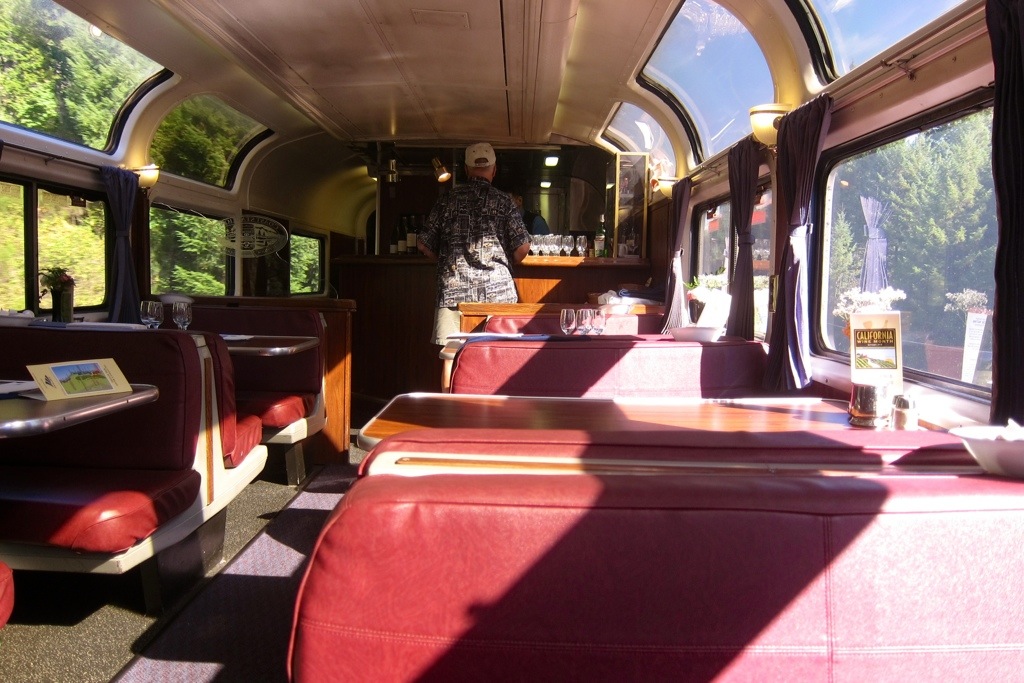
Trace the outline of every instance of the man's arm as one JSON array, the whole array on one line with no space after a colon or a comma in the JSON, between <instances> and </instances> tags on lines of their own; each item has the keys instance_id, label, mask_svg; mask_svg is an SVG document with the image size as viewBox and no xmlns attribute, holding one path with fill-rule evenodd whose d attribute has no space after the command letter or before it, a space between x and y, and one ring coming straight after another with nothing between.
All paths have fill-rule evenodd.
<instances>
[{"instance_id":1,"label":"man's arm","mask_svg":"<svg viewBox=\"0 0 1024 683\"><path fill-rule=\"evenodd\" d=\"M421 239L417 239L417 247L420 252L426 256L429 260L433 261L437 261L437 255L431 250L427 247Z\"/></svg>"},{"instance_id":2,"label":"man's arm","mask_svg":"<svg viewBox=\"0 0 1024 683\"><path fill-rule=\"evenodd\" d=\"M528 255L530 248L530 242L526 242L515 250L512 255L512 259L514 264L518 264L522 262L524 258Z\"/></svg>"}]
</instances>

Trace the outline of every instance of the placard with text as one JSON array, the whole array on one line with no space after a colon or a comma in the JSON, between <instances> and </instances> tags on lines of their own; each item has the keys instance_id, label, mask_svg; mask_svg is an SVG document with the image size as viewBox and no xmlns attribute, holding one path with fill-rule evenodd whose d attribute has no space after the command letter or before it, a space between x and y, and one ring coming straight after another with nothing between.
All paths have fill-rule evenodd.
<instances>
[{"instance_id":1,"label":"placard with text","mask_svg":"<svg viewBox=\"0 0 1024 683\"><path fill-rule=\"evenodd\" d=\"M126 393L133 390L113 359L107 358L60 362L60 363L26 366L46 400L54 400L106 394Z\"/></svg>"},{"instance_id":2,"label":"placard with text","mask_svg":"<svg viewBox=\"0 0 1024 683\"><path fill-rule=\"evenodd\" d=\"M851 345L850 350L851 380L854 384L873 385L890 385L896 393L901 393L903 386L903 372L901 326L900 314L897 310L872 313L855 313L850 315L850 333Z\"/></svg>"}]
</instances>

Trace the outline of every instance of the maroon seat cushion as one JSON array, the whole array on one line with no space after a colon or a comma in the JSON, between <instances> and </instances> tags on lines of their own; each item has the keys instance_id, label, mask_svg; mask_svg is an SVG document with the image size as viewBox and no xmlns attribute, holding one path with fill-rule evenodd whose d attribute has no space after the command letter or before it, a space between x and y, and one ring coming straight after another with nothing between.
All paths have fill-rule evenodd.
<instances>
[{"instance_id":1,"label":"maroon seat cushion","mask_svg":"<svg viewBox=\"0 0 1024 683\"><path fill-rule=\"evenodd\" d=\"M6 541L52 545L83 552L117 553L127 549L151 534L161 525L186 510L198 498L201 476L194 470L135 470L58 467L1 466L0 473L4 496L0 497L0 538Z\"/></svg>"},{"instance_id":2,"label":"maroon seat cushion","mask_svg":"<svg viewBox=\"0 0 1024 683\"><path fill-rule=\"evenodd\" d=\"M294 394L282 392L266 391L239 391L237 399L237 405L240 412L257 416L265 428L280 429L308 416L314 408L316 401L316 394Z\"/></svg>"},{"instance_id":3,"label":"maroon seat cushion","mask_svg":"<svg viewBox=\"0 0 1024 683\"><path fill-rule=\"evenodd\" d=\"M379 476L361 479L346 493L320 536L298 596L290 662L294 682L359 680L386 681L876 681L1017 680L1024 665L1024 627L1019 600L1024 554L1017 551L1024 528L1024 484L988 476L855 476L693 474L665 476L509 475L442 474L422 477Z\"/></svg>"},{"instance_id":4,"label":"maroon seat cushion","mask_svg":"<svg viewBox=\"0 0 1024 683\"><path fill-rule=\"evenodd\" d=\"M713 343L679 342L664 338L593 337L588 339L528 340L479 339L467 341L455 356L451 378L451 393L609 398L616 397L694 397L717 398L763 395L762 382L767 355L762 343L726 340Z\"/></svg>"},{"instance_id":5,"label":"maroon seat cushion","mask_svg":"<svg viewBox=\"0 0 1024 683\"><path fill-rule=\"evenodd\" d=\"M230 456L225 458L225 466L231 468L239 466L253 449L261 443L263 424L258 416L240 413L236 416L236 441L237 447Z\"/></svg>"},{"instance_id":6,"label":"maroon seat cushion","mask_svg":"<svg viewBox=\"0 0 1024 683\"><path fill-rule=\"evenodd\" d=\"M0 629L6 624L13 610L14 602L14 588L13 573L9 566L0 561Z\"/></svg>"}]
</instances>

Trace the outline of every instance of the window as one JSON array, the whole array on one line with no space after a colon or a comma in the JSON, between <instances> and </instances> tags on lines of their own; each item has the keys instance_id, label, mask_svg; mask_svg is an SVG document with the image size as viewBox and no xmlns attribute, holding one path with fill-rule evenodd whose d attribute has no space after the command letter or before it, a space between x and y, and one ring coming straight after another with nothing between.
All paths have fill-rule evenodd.
<instances>
[{"instance_id":1,"label":"window","mask_svg":"<svg viewBox=\"0 0 1024 683\"><path fill-rule=\"evenodd\" d=\"M694 151L694 156L707 158L716 154L750 133L749 108L755 105L775 101L773 80L762 51L745 26L731 13L711 0L686 0L662 37L642 72L643 79L673 99L675 107L684 111L691 118L700 148Z\"/></svg>"},{"instance_id":2,"label":"window","mask_svg":"<svg viewBox=\"0 0 1024 683\"><path fill-rule=\"evenodd\" d=\"M150 150L151 158L165 172L218 187L228 187L233 179L234 166L249 148L271 133L265 127L235 110L216 97L208 95L190 97L169 113L158 127Z\"/></svg>"},{"instance_id":3,"label":"window","mask_svg":"<svg viewBox=\"0 0 1024 683\"><path fill-rule=\"evenodd\" d=\"M178 211L166 206L153 205L150 211L150 247L151 291L155 293L176 292L198 295L224 295L228 292L227 283L226 229L224 221L188 212Z\"/></svg>"},{"instance_id":4,"label":"window","mask_svg":"<svg viewBox=\"0 0 1024 683\"><path fill-rule=\"evenodd\" d=\"M701 288L728 290L734 270L737 241L731 226L732 203L727 200L700 207L697 214L697 228L695 232L698 260L695 272L701 273L689 285ZM768 316L768 284L771 271L771 244L774 222L772 210L772 191L767 187L760 187L752 214L751 231L754 241L752 248L754 284L755 336L761 339L765 338ZM704 296L704 292L700 288L692 295L698 297Z\"/></svg>"},{"instance_id":5,"label":"window","mask_svg":"<svg viewBox=\"0 0 1024 683\"><path fill-rule=\"evenodd\" d=\"M303 234L293 231L290 236L290 294L318 294L324 292L324 273L325 241L323 237Z\"/></svg>"},{"instance_id":6,"label":"window","mask_svg":"<svg viewBox=\"0 0 1024 683\"><path fill-rule=\"evenodd\" d=\"M997 225L990 161L992 113L987 109L908 133L904 137L875 148L843 158L829 168L824 216L821 328L825 348L848 354L849 340L844 333L843 310L852 300L885 298L886 287L897 290L891 307L901 311L904 367L968 384L987 391L991 386L991 317Z\"/></svg>"},{"instance_id":7,"label":"window","mask_svg":"<svg viewBox=\"0 0 1024 683\"><path fill-rule=\"evenodd\" d=\"M951 9L964 4L968 0L930 0L926 2L893 2L889 0L808 0L826 33L829 50L832 54L836 75L841 76L875 57ZM879 17L885 17L885 21L879 21Z\"/></svg>"},{"instance_id":8,"label":"window","mask_svg":"<svg viewBox=\"0 0 1024 683\"><path fill-rule=\"evenodd\" d=\"M41 287L38 278L39 269L58 267L67 269L75 280L75 307L101 307L106 300L106 277L109 227L106 203L96 198L88 198L59 190L38 188L30 184L0 182L0 302L0 307L19 310L31 309L36 311L49 308L50 300L40 298ZM35 244L38 254L38 263L26 264L26 246ZM35 210L26 207L26 198L30 198Z\"/></svg>"},{"instance_id":9,"label":"window","mask_svg":"<svg viewBox=\"0 0 1024 683\"><path fill-rule=\"evenodd\" d=\"M671 143L662 127L653 117L634 105L627 103L622 103L605 132L603 137L623 151L632 152L648 153L650 160L650 176L655 179L676 178L676 162Z\"/></svg>"},{"instance_id":10,"label":"window","mask_svg":"<svg viewBox=\"0 0 1024 683\"><path fill-rule=\"evenodd\" d=\"M112 147L112 133L117 116L134 93L136 98L163 68L50 0L5 0L0 8L0 120L59 139L101 150Z\"/></svg>"}]
</instances>

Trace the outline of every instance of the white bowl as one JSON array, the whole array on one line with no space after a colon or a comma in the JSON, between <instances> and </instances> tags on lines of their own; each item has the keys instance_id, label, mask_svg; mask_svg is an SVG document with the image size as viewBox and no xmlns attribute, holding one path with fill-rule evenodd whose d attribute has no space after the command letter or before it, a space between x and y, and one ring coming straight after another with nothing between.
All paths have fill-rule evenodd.
<instances>
[{"instance_id":1,"label":"white bowl","mask_svg":"<svg viewBox=\"0 0 1024 683\"><path fill-rule=\"evenodd\" d=\"M714 342L721 336L721 329L717 327L705 327L692 325L681 327L671 328L669 331L676 341Z\"/></svg>"},{"instance_id":2,"label":"white bowl","mask_svg":"<svg viewBox=\"0 0 1024 683\"><path fill-rule=\"evenodd\" d=\"M0 327L21 327L29 325L34 320L34 316L6 315L0 315Z\"/></svg>"},{"instance_id":3,"label":"white bowl","mask_svg":"<svg viewBox=\"0 0 1024 683\"><path fill-rule=\"evenodd\" d=\"M1019 430L1009 430L1005 427L984 425L953 428L949 433L960 438L976 462L987 472L1003 476L1024 478L1024 437ZM1016 436L1017 438L1004 438L1004 436Z\"/></svg>"}]
</instances>

